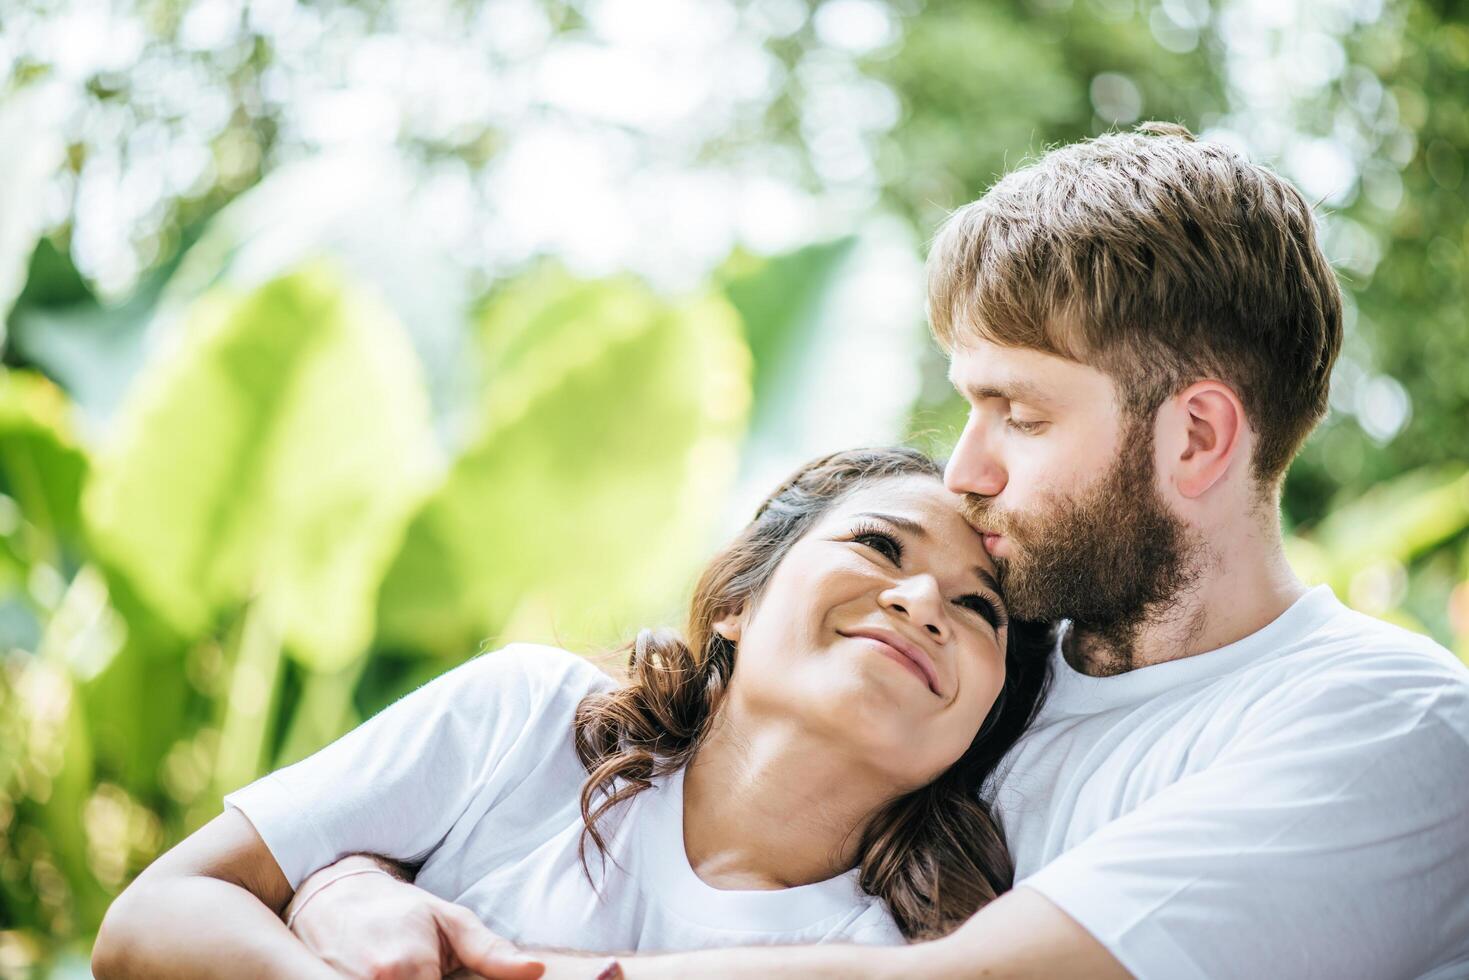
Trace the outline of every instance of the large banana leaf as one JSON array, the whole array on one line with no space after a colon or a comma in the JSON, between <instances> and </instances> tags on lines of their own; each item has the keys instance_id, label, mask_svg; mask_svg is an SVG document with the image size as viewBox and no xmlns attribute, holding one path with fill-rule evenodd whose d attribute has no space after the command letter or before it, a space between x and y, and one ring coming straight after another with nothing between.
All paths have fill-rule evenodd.
<instances>
[{"instance_id":1,"label":"large banana leaf","mask_svg":"<svg viewBox=\"0 0 1469 980\"><path fill-rule=\"evenodd\" d=\"M468 356L469 271L461 266L438 235L432 200L425 196L423 178L391 153L341 150L282 165L211 218L206 229L180 261L162 294L155 329L165 329L179 307L191 304L196 296L220 285L247 291L285 274L316 255L329 255L354 281L371 283L384 305L395 314L415 352L419 369L427 380L428 397L442 443L454 449L460 445L455 418L478 387L473 358Z\"/></svg>"},{"instance_id":2,"label":"large banana leaf","mask_svg":"<svg viewBox=\"0 0 1469 980\"><path fill-rule=\"evenodd\" d=\"M460 659L485 638L547 639L575 645L611 642L647 620L678 618L685 585L709 546L708 536L732 476L749 401L749 357L733 310L716 297L670 306L632 280L580 283L548 272L506 290L486 311L481 322L489 383L479 435L416 519L383 589L380 605L381 642Z\"/></svg>"},{"instance_id":3,"label":"large banana leaf","mask_svg":"<svg viewBox=\"0 0 1469 980\"><path fill-rule=\"evenodd\" d=\"M248 599L291 653L318 670L337 670L363 650L371 634L375 595L382 571L396 549L405 523L425 492L436 468L425 394L412 351L396 322L377 302L325 264L314 264L241 297L215 292L200 300L173 348L146 367L119 421L116 438L100 456L85 495L85 512L97 551L175 631L184 636L204 635L221 615Z\"/></svg>"}]
</instances>

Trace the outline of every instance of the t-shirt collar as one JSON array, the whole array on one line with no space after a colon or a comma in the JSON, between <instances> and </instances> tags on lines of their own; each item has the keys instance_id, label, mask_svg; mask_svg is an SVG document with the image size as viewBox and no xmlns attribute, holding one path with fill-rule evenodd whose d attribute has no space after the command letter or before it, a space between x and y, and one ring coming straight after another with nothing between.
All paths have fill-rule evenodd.
<instances>
[{"instance_id":1,"label":"t-shirt collar","mask_svg":"<svg viewBox=\"0 0 1469 980\"><path fill-rule=\"evenodd\" d=\"M1089 713L1140 702L1167 690L1223 675L1265 656L1283 653L1343 608L1328 585L1322 584L1308 590L1274 620L1256 632L1218 649L1109 676L1095 677L1078 672L1069 665L1062 654L1059 641L1052 653L1053 675L1051 690L1041 710L1040 718Z\"/></svg>"},{"instance_id":2,"label":"t-shirt collar","mask_svg":"<svg viewBox=\"0 0 1469 980\"><path fill-rule=\"evenodd\" d=\"M850 916L855 901L862 898L857 869L820 882L783 889L767 890L727 890L714 887L700 879L689 864L683 833L683 770L654 781L652 787L639 794L640 811L634 819L641 831L637 836L640 861L645 869L649 896L685 919L714 927L728 927L731 922L745 922L752 931L788 932L816 925L825 919Z\"/></svg>"}]
</instances>

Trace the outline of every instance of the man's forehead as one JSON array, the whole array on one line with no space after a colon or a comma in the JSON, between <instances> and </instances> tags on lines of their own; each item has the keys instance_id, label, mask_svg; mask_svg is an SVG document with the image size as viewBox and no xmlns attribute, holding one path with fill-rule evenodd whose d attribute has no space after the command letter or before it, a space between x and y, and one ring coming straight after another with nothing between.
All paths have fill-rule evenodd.
<instances>
[{"instance_id":1,"label":"man's forehead","mask_svg":"<svg viewBox=\"0 0 1469 980\"><path fill-rule=\"evenodd\" d=\"M1039 352L1015 351L986 344L982 346L968 346L955 349L950 360L948 375L950 382L960 390L983 391L985 396L1014 397L1025 395L1033 397L1046 395L1048 387L1052 385L1057 372L1036 356Z\"/></svg>"},{"instance_id":2,"label":"man's forehead","mask_svg":"<svg viewBox=\"0 0 1469 980\"><path fill-rule=\"evenodd\" d=\"M1109 393L1110 381L1102 372L1079 363L1040 351L1003 347L982 341L955 348L950 359L948 378L954 387L976 399L995 398L1031 403L1059 403L1069 401L1073 396Z\"/></svg>"}]
</instances>

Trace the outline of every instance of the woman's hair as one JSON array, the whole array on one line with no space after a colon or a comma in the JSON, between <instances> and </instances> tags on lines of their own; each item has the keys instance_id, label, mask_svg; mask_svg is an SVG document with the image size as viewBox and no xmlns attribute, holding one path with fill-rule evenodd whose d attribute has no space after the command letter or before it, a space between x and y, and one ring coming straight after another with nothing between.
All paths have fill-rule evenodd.
<instances>
[{"instance_id":1,"label":"woman's hair","mask_svg":"<svg viewBox=\"0 0 1469 980\"><path fill-rule=\"evenodd\" d=\"M585 869L588 836L604 854L607 846L597 824L608 811L650 786L651 780L686 767L709 731L734 667L736 645L715 632L716 621L756 602L789 549L840 499L860 486L890 478L915 475L942 479L942 468L929 457L908 448L848 450L817 459L800 468L765 500L748 526L704 571L693 594L685 639L669 631L642 630L629 646L628 686L582 699L574 721L576 750L589 775L579 799L585 827L580 850ZM885 900L904 935L912 940L946 934L1012 884L1013 865L997 822L979 791L1032 718L1048 680L1048 627L1012 621L1006 653L1006 676L997 700L965 754L934 781L891 802L871 818L858 847L862 889Z\"/></svg>"}]
</instances>

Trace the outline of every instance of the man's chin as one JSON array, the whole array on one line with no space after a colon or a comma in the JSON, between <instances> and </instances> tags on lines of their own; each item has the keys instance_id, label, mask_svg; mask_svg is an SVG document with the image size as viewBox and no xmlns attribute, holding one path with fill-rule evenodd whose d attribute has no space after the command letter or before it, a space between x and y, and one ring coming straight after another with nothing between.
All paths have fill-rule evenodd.
<instances>
[{"instance_id":1,"label":"man's chin","mask_svg":"<svg viewBox=\"0 0 1469 980\"><path fill-rule=\"evenodd\" d=\"M1027 574L1027 560L1011 539L1006 538L1009 554L1005 556L992 555L996 568L997 578L1009 614L1017 619L1033 622L1047 622L1069 617L1068 613L1060 608L1065 598Z\"/></svg>"}]
</instances>

